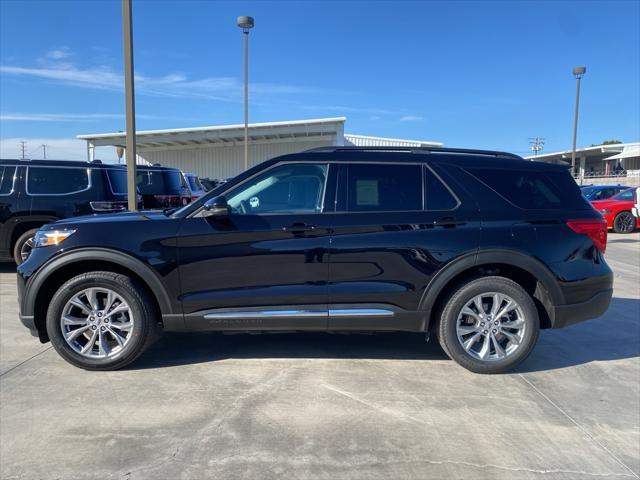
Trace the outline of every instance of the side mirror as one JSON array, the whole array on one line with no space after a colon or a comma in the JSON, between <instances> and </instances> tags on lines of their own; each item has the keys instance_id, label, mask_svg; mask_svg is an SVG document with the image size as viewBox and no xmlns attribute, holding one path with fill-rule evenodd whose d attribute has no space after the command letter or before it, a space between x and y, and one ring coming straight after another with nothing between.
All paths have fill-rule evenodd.
<instances>
[{"instance_id":1,"label":"side mirror","mask_svg":"<svg viewBox=\"0 0 640 480\"><path fill-rule=\"evenodd\" d=\"M202 213L202 217L227 217L230 213L230 208L225 197L223 196L218 196L211 199L204 203Z\"/></svg>"}]
</instances>

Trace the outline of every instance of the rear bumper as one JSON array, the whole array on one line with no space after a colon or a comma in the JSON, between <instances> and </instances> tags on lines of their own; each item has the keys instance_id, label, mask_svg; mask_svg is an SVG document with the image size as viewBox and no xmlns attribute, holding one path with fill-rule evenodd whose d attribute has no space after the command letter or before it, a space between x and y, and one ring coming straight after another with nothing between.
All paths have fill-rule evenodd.
<instances>
[{"instance_id":1,"label":"rear bumper","mask_svg":"<svg viewBox=\"0 0 640 480\"><path fill-rule=\"evenodd\" d=\"M554 306L554 315L553 328L561 328L586 320L596 318L605 313L609 306L613 293L613 287L599 292L594 295L588 300L583 302L571 304Z\"/></svg>"}]
</instances>

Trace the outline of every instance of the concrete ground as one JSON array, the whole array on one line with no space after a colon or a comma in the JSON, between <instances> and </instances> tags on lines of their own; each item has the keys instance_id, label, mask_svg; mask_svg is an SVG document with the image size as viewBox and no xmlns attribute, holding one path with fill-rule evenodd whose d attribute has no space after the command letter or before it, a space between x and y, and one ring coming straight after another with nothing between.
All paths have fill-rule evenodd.
<instances>
[{"instance_id":1,"label":"concrete ground","mask_svg":"<svg viewBox=\"0 0 640 480\"><path fill-rule=\"evenodd\" d=\"M533 479L640 478L640 235L611 235L606 257L616 274L615 299L604 317L557 331L544 331L533 354L514 374L483 376L470 373L448 360L435 341L426 345L418 335L343 336L339 335L167 335L128 370L108 373L89 373L66 364L51 348L30 337L17 318L15 279L11 266L4 265L0 277L0 478L131 479L278 478L361 479L456 478Z\"/></svg>"}]
</instances>

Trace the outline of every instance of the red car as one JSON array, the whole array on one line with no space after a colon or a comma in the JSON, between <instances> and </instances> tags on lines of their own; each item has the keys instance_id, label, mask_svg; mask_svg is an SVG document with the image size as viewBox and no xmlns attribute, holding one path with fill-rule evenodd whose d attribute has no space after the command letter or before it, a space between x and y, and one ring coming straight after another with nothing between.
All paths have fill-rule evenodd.
<instances>
[{"instance_id":1,"label":"red car","mask_svg":"<svg viewBox=\"0 0 640 480\"><path fill-rule=\"evenodd\" d=\"M608 199L592 202L593 207L602 214L606 221L609 228L614 230L617 233L630 233L640 226L640 218L636 218L631 212L634 207L636 190L638 187L627 189Z\"/></svg>"}]
</instances>

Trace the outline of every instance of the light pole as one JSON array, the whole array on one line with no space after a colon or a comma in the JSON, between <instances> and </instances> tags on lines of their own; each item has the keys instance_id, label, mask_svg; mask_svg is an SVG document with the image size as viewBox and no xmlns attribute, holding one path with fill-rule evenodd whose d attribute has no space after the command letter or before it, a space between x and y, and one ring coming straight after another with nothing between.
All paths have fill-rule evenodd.
<instances>
[{"instance_id":1,"label":"light pole","mask_svg":"<svg viewBox=\"0 0 640 480\"><path fill-rule=\"evenodd\" d=\"M244 38L244 169L247 170L249 165L248 150L248 46L249 30L254 27L254 21L253 17L247 16L237 16L237 25L243 30Z\"/></svg>"},{"instance_id":2,"label":"light pole","mask_svg":"<svg viewBox=\"0 0 640 480\"><path fill-rule=\"evenodd\" d=\"M575 174L576 147L577 131L578 120L579 106L580 84L582 78L586 72L586 67L575 67L572 72L576 80L576 92L575 109L574 116L573 137L573 141L571 161L572 174ZM581 176L581 184L582 182L582 174Z\"/></svg>"},{"instance_id":3,"label":"light pole","mask_svg":"<svg viewBox=\"0 0 640 480\"><path fill-rule=\"evenodd\" d=\"M124 68L126 116L126 155L127 177L128 209L131 211L137 211L136 167L136 144L135 111L134 82L133 49L132 14L132 9L131 0L122 0L122 20L124 52Z\"/></svg>"}]
</instances>

